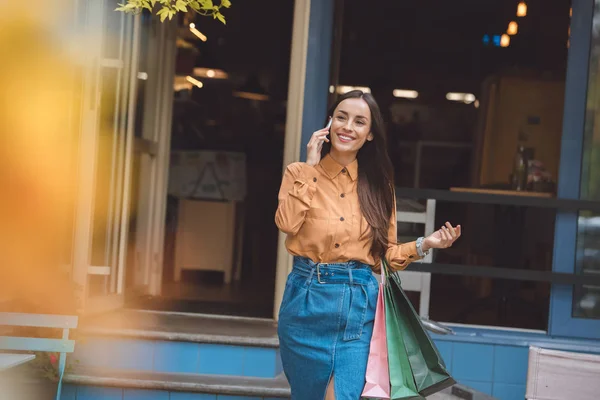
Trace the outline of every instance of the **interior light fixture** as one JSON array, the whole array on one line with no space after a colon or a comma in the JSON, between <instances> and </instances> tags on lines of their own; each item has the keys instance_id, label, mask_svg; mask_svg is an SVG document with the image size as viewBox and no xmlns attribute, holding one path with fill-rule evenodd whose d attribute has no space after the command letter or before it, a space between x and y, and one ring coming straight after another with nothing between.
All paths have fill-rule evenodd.
<instances>
[{"instance_id":1,"label":"interior light fixture","mask_svg":"<svg viewBox=\"0 0 600 400\"><path fill-rule=\"evenodd\" d=\"M510 44L510 36L506 34L503 34L501 37L500 46L504 48L508 47Z\"/></svg>"},{"instance_id":2,"label":"interior light fixture","mask_svg":"<svg viewBox=\"0 0 600 400\"><path fill-rule=\"evenodd\" d=\"M211 79L228 79L228 74L221 69L215 68L209 68L195 67L193 70L193 76Z\"/></svg>"},{"instance_id":3,"label":"interior light fixture","mask_svg":"<svg viewBox=\"0 0 600 400\"><path fill-rule=\"evenodd\" d=\"M418 92L414 90L398 89L394 89L393 92L393 96L397 98L402 98L413 99L417 98L419 94Z\"/></svg>"},{"instance_id":4,"label":"interior light fixture","mask_svg":"<svg viewBox=\"0 0 600 400\"><path fill-rule=\"evenodd\" d=\"M516 35L518 32L518 26L517 22L513 21L511 21L508 26L507 33L509 35Z\"/></svg>"},{"instance_id":5,"label":"interior light fixture","mask_svg":"<svg viewBox=\"0 0 600 400\"><path fill-rule=\"evenodd\" d=\"M353 90L360 90L366 93L370 93L371 91L369 87L355 86L351 86L339 85L341 86L337 86L336 90L338 94L343 94Z\"/></svg>"},{"instance_id":6,"label":"interior light fixture","mask_svg":"<svg viewBox=\"0 0 600 400\"><path fill-rule=\"evenodd\" d=\"M203 34L197 29L196 28L194 23L190 23L189 26L190 31L197 37L201 40L205 42L207 41L207 37Z\"/></svg>"},{"instance_id":7,"label":"interior light fixture","mask_svg":"<svg viewBox=\"0 0 600 400\"><path fill-rule=\"evenodd\" d=\"M190 76L187 76L186 79L188 82L194 85L199 88L201 88L203 87L203 83L200 81Z\"/></svg>"},{"instance_id":8,"label":"interior light fixture","mask_svg":"<svg viewBox=\"0 0 600 400\"><path fill-rule=\"evenodd\" d=\"M446 99L451 101L462 102L466 104L470 104L476 101L476 97L475 95L471 93L450 92L446 94Z\"/></svg>"},{"instance_id":9,"label":"interior light fixture","mask_svg":"<svg viewBox=\"0 0 600 400\"><path fill-rule=\"evenodd\" d=\"M527 14L527 4L523 1L519 3L517 7L517 17L525 17Z\"/></svg>"}]
</instances>

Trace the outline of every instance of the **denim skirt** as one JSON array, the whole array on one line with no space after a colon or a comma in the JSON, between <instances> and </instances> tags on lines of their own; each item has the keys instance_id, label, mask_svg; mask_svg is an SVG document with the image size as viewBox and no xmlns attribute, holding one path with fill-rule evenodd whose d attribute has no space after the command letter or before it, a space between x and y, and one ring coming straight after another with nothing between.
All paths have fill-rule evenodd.
<instances>
[{"instance_id":1,"label":"denim skirt","mask_svg":"<svg viewBox=\"0 0 600 400\"><path fill-rule=\"evenodd\" d=\"M291 387L292 400L315 400L324 399L328 383L333 375L336 400L359 400L365 383L365 375L374 320L378 290L378 282L368 265L354 261L339 263L322 264L303 257L294 257L294 267L288 277L279 315L278 332L283 369Z\"/></svg>"}]
</instances>

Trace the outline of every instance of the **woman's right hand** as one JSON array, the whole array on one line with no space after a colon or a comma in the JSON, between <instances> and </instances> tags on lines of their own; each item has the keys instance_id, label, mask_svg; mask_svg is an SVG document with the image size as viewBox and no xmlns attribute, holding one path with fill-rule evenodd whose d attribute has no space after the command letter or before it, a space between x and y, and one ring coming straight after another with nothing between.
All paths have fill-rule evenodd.
<instances>
[{"instance_id":1,"label":"woman's right hand","mask_svg":"<svg viewBox=\"0 0 600 400\"><path fill-rule=\"evenodd\" d=\"M320 162L321 158L321 153L322 147L324 142L329 142L327 136L329 133L329 129L327 127L314 132L309 141L307 145L307 158L306 162L308 165L315 166Z\"/></svg>"}]
</instances>

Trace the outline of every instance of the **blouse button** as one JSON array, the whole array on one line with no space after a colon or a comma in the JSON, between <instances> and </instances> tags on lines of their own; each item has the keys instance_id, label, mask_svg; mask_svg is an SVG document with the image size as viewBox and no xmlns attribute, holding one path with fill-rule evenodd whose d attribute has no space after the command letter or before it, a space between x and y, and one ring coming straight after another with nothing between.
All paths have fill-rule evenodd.
<instances>
[{"instance_id":1,"label":"blouse button","mask_svg":"<svg viewBox=\"0 0 600 400\"><path fill-rule=\"evenodd\" d=\"M344 168L343 170L342 168L342 173L346 174L347 172L346 168Z\"/></svg>"},{"instance_id":2,"label":"blouse button","mask_svg":"<svg viewBox=\"0 0 600 400\"><path fill-rule=\"evenodd\" d=\"M340 217L340 221L344 222L343 221L345 220L344 217Z\"/></svg>"},{"instance_id":3,"label":"blouse button","mask_svg":"<svg viewBox=\"0 0 600 400\"><path fill-rule=\"evenodd\" d=\"M337 242L335 245L335 248L339 248L340 246L339 242L338 244Z\"/></svg>"},{"instance_id":4,"label":"blouse button","mask_svg":"<svg viewBox=\"0 0 600 400\"><path fill-rule=\"evenodd\" d=\"M313 179L313 182L317 182L317 178L315 176Z\"/></svg>"},{"instance_id":5,"label":"blouse button","mask_svg":"<svg viewBox=\"0 0 600 400\"><path fill-rule=\"evenodd\" d=\"M339 195L341 196L339 197L344 198L345 196L345 194L343 193Z\"/></svg>"}]
</instances>

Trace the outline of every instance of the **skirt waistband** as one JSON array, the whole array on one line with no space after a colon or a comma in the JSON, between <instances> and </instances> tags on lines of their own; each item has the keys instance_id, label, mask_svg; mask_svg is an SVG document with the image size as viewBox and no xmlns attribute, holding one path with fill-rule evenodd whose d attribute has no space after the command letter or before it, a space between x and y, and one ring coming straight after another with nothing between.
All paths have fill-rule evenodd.
<instances>
[{"instance_id":1,"label":"skirt waistband","mask_svg":"<svg viewBox=\"0 0 600 400\"><path fill-rule=\"evenodd\" d=\"M351 261L339 263L317 263L308 258L296 256L294 258L293 271L311 280L313 279L320 284L333 283L339 284L344 283L360 285L368 285L373 284L373 275L369 265L356 261Z\"/></svg>"}]
</instances>

